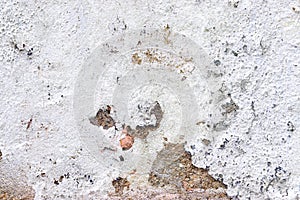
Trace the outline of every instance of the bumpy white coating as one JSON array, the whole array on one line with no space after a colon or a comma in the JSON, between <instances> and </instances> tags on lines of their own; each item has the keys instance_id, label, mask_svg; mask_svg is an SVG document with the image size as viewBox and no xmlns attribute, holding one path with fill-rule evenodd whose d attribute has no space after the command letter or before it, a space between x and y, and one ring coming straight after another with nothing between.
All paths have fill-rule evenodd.
<instances>
[{"instance_id":1,"label":"bumpy white coating","mask_svg":"<svg viewBox=\"0 0 300 200\"><path fill-rule=\"evenodd\" d=\"M115 190L110 182L117 177L127 175L131 169L139 165L139 176L132 180L133 184L145 184L146 175L156 154L163 146L160 136L168 137L174 143L186 142L186 149L192 153L194 165L208 169L211 175L228 186L227 194L240 199L296 199L300 197L300 138L299 134L300 120L300 0L273 1L237 0L218 1L214 0L179 1L80 1L76 0L54 1L13 0L0 2L0 96L0 149L2 153L0 167L11 166L12 172L21 171L10 184L19 179L26 191L32 186L36 199L102 199ZM129 38L127 34L141 32L141 39L144 30L157 30L168 37L160 44L174 42L173 51L181 47L200 47L189 51L200 50L205 56L204 63L195 65L199 72L187 72L193 68L190 64L184 65L184 73L167 72L171 78L177 78L191 90L183 88L175 92L158 84L139 86L132 93L124 94L128 100L128 116L118 116L118 102L122 109L122 85L115 90L116 76L125 77L127 69L123 67L130 63L133 52L126 48L133 44L123 45L114 38ZM137 104L147 105L159 100L164 112L163 125L149 136L149 146L145 147L142 140L137 139L131 153L120 150L118 138L120 133L113 128L105 131L98 127L88 124L87 118L82 119L83 127L94 131L85 138L78 122L79 107L75 107L77 98L87 93L78 93L78 80L82 80L81 73L88 62L100 62L92 55L107 42L119 45L124 56L117 59L111 69L102 75L102 79L92 82L88 79L83 81L95 88L92 104L82 105L92 117L100 106L116 102L113 115L118 120L118 127L122 123L142 123L135 117L129 122L129 115L139 114L136 109ZM180 91L186 95L195 96L186 113L181 110ZM138 64L131 63L129 75L144 74L146 70L134 71ZM10 171L3 170L0 179L13 179ZM179 54L172 54L170 61L181 62ZM154 66L159 70L165 70L165 61ZM145 41L156 42L158 37L147 36ZM180 43L183 36L194 44ZM180 129L182 122L194 124ZM155 76L157 72L150 72L149 80ZM118 52L120 48L111 48L112 53ZM124 162L119 160L120 152L124 158ZM203 139L209 140L211 144L204 144ZM179 130L191 130L188 134Z\"/></svg>"}]
</instances>

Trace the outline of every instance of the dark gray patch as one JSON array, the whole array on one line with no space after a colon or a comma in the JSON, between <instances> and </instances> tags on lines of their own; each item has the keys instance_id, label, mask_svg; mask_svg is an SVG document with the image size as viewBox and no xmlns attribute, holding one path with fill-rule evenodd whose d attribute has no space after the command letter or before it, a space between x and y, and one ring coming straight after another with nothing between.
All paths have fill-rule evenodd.
<instances>
[{"instance_id":1,"label":"dark gray patch","mask_svg":"<svg viewBox=\"0 0 300 200\"><path fill-rule=\"evenodd\" d=\"M287 131L288 131L292 132L295 131L295 127L291 121L288 121L287 125L288 127Z\"/></svg>"},{"instance_id":2,"label":"dark gray patch","mask_svg":"<svg viewBox=\"0 0 300 200\"><path fill-rule=\"evenodd\" d=\"M119 157L120 161L124 161L124 158L121 154Z\"/></svg>"},{"instance_id":3,"label":"dark gray patch","mask_svg":"<svg viewBox=\"0 0 300 200\"><path fill-rule=\"evenodd\" d=\"M220 60L214 60L214 64L217 66L219 66L221 64Z\"/></svg>"},{"instance_id":4,"label":"dark gray patch","mask_svg":"<svg viewBox=\"0 0 300 200\"><path fill-rule=\"evenodd\" d=\"M139 138L144 139L148 136L151 131L154 131L160 127L160 124L163 117L163 112L159 103L157 101L154 106L150 111L150 115L154 115L156 119L156 121L155 125L136 126L135 130L128 126L127 129L129 134L135 137Z\"/></svg>"}]
</instances>

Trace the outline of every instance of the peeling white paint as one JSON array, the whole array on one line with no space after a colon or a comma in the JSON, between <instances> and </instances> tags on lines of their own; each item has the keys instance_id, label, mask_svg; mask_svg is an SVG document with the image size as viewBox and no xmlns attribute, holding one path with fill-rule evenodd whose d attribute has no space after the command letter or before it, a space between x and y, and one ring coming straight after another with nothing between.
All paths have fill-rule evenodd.
<instances>
[{"instance_id":1,"label":"peeling white paint","mask_svg":"<svg viewBox=\"0 0 300 200\"><path fill-rule=\"evenodd\" d=\"M155 133L166 136L173 142L180 142L183 137L172 137L182 135L179 124L183 121L194 125L181 130L192 130L189 134L184 133L183 141L187 141L186 148L192 152L195 165L204 168L208 166L213 177L222 179L228 187L227 193L242 199L297 199L300 195L299 141L300 83L300 54L299 1L157 1L98 2L90 0L85 2L77 1L4 1L0 3L0 39L1 43L0 60L1 64L0 79L1 109L0 134L1 166L14 165L27 176L27 184L35 190L35 199L103 199L107 192L115 190L111 184L112 179L138 165L141 172L149 170L150 164L155 157L155 152L162 148L162 142ZM184 82L192 89L190 93L182 92L187 95L195 94L195 99L187 108L188 118L178 116L182 105L177 95L182 89L176 91L157 85L140 87L127 97L129 114L137 114L135 104L159 100L165 113L161 128L151 134L152 152L141 156L139 149L145 148L143 142L137 140L133 149L134 157L128 152L116 151L122 153L126 162L118 162L119 154L104 150L98 158L96 153L103 144L109 144L113 147L118 147L118 132L112 129L108 130L104 137L98 134L101 128L91 126L95 140L91 140L91 135L84 139L75 119L73 103L76 83L80 78L80 70L86 66L86 61L106 41L119 45L116 50L124 50L133 43L124 46L113 38L124 37L125 41L130 41L126 35L138 30L158 30L163 32L168 23L171 33L182 34L198 48L185 52L187 57L198 50L206 54L205 63L210 68L197 68ZM81 106L89 111L90 116L94 115L98 108L111 102L115 103L116 116L122 124L129 120L128 116L118 116L118 109L122 111L122 94L117 92L127 88L121 85L119 90L109 92L115 83L113 77L126 75L126 70L132 69L131 75L145 73L131 68L121 68L131 62L133 52L129 49L104 73L102 80L97 80L91 85L100 89L93 93L92 102L100 97L100 102ZM170 41L176 41L173 50L186 44L176 37L171 36ZM201 140L205 138L212 142L207 146ZM23 183L25 178L17 175L16 179ZM212 98L212 107L204 102ZM171 61L178 59L177 54L173 54ZM163 66L158 64L154 66L161 70ZM156 77L155 73L150 73L149 77ZM54 183L62 176L62 182ZM95 64L102 59L94 58ZM157 40L144 39L150 43ZM151 162L143 165L144 159ZM132 119L131 123L141 123ZM158 47L162 48L163 42Z\"/></svg>"}]
</instances>

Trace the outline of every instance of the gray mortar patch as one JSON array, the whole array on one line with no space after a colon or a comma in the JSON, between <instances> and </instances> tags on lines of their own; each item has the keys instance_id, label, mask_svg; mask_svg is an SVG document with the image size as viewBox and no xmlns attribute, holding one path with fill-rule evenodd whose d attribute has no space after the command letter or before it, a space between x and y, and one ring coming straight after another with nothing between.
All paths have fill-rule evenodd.
<instances>
[{"instance_id":1,"label":"gray mortar patch","mask_svg":"<svg viewBox=\"0 0 300 200\"><path fill-rule=\"evenodd\" d=\"M163 117L163 112L161 107L159 103L157 102L155 102L155 104L153 108L151 108L150 113L150 115L154 115L156 119L156 121L155 125L149 124L151 125L145 125L143 126L137 125L135 129L131 129L129 126L128 129L129 134L133 136L141 139L145 139L151 131L153 131L159 128L161 121Z\"/></svg>"}]
</instances>

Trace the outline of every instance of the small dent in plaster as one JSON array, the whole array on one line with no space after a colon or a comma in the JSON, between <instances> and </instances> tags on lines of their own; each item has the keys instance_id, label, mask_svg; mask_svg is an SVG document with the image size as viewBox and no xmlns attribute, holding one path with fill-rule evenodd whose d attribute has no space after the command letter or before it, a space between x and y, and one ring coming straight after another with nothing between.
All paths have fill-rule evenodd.
<instances>
[{"instance_id":1,"label":"small dent in plaster","mask_svg":"<svg viewBox=\"0 0 300 200\"><path fill-rule=\"evenodd\" d=\"M238 55L238 53L237 52L232 50L233 51L231 51L233 55L237 57Z\"/></svg>"},{"instance_id":2,"label":"small dent in plaster","mask_svg":"<svg viewBox=\"0 0 300 200\"><path fill-rule=\"evenodd\" d=\"M62 175L57 179L56 180L55 178L53 183L56 185L58 185L64 180L62 179L66 178L68 179L69 177L69 173ZM44 177L45 177L45 173L42 173L41 176Z\"/></svg>"},{"instance_id":3,"label":"small dent in plaster","mask_svg":"<svg viewBox=\"0 0 300 200\"><path fill-rule=\"evenodd\" d=\"M32 117L31 117L27 124L26 130L28 130L29 129L31 125L33 120Z\"/></svg>"},{"instance_id":4,"label":"small dent in plaster","mask_svg":"<svg viewBox=\"0 0 300 200\"><path fill-rule=\"evenodd\" d=\"M94 178L93 179L91 175L87 174L86 173L83 177L81 173L80 172L80 176L78 176L78 172L75 174L74 175L78 177L73 178L73 179L75 182L77 186L82 185L84 181L90 184L94 184L95 179ZM70 176L69 171L68 173L63 175L66 179L69 179Z\"/></svg>"},{"instance_id":5,"label":"small dent in plaster","mask_svg":"<svg viewBox=\"0 0 300 200\"><path fill-rule=\"evenodd\" d=\"M214 64L217 66L219 66L221 64L220 60L214 60Z\"/></svg>"},{"instance_id":6,"label":"small dent in plaster","mask_svg":"<svg viewBox=\"0 0 300 200\"><path fill-rule=\"evenodd\" d=\"M283 194L287 192L283 189L282 184L286 184L291 174L292 173L289 173L280 166L276 166L274 170L274 174L271 174L267 177L263 177L261 181L260 180L260 185L261 185L260 189L262 193L274 190L272 191L277 191ZM269 162L268 165L269 167ZM271 162L270 165L271 167Z\"/></svg>"},{"instance_id":7,"label":"small dent in plaster","mask_svg":"<svg viewBox=\"0 0 300 200\"><path fill-rule=\"evenodd\" d=\"M52 182L56 185L59 185L59 181L55 179L54 178L54 182Z\"/></svg>"},{"instance_id":8,"label":"small dent in plaster","mask_svg":"<svg viewBox=\"0 0 300 200\"><path fill-rule=\"evenodd\" d=\"M12 44L14 49L20 52L28 52L26 53L29 58L31 58L31 57L33 54L33 48L30 48L26 49L26 44L22 43L23 44L18 44L14 41L12 41L11 44Z\"/></svg>"},{"instance_id":9,"label":"small dent in plaster","mask_svg":"<svg viewBox=\"0 0 300 200\"><path fill-rule=\"evenodd\" d=\"M253 117L251 121L251 123L246 133L247 134L249 134L251 131L255 120L256 122L258 115L256 113L255 107L255 103L253 100L251 103L251 108Z\"/></svg>"},{"instance_id":10,"label":"small dent in plaster","mask_svg":"<svg viewBox=\"0 0 300 200\"><path fill-rule=\"evenodd\" d=\"M12 42L11 43L14 47L15 49L21 52L25 50L26 45L24 43L21 45L16 44L18 43Z\"/></svg>"},{"instance_id":11,"label":"small dent in plaster","mask_svg":"<svg viewBox=\"0 0 300 200\"><path fill-rule=\"evenodd\" d=\"M45 172L41 172L41 174L39 175L36 176L38 177L46 177L46 173Z\"/></svg>"},{"instance_id":12,"label":"small dent in plaster","mask_svg":"<svg viewBox=\"0 0 300 200\"><path fill-rule=\"evenodd\" d=\"M113 118L110 116L111 108L108 104L106 109L102 109L100 108L95 117L93 117L89 119L91 124L98 126L101 126L104 127L102 128L107 130L108 129L115 126L115 122Z\"/></svg>"},{"instance_id":13,"label":"small dent in plaster","mask_svg":"<svg viewBox=\"0 0 300 200\"><path fill-rule=\"evenodd\" d=\"M167 44L170 44L171 42L171 40L169 38L171 34L170 26L167 24L164 28L165 34L164 38L164 42Z\"/></svg>"},{"instance_id":14,"label":"small dent in plaster","mask_svg":"<svg viewBox=\"0 0 300 200\"><path fill-rule=\"evenodd\" d=\"M127 178L118 177L117 179L116 177L116 179L112 181L112 184L115 189L115 193L118 195L122 195L123 193L123 191L126 187L128 191L129 190L130 184L130 183L127 179Z\"/></svg>"},{"instance_id":15,"label":"small dent in plaster","mask_svg":"<svg viewBox=\"0 0 300 200\"><path fill-rule=\"evenodd\" d=\"M214 103L216 104L219 111L222 115L222 117L219 117L219 119L211 121L202 122L198 122L197 125L203 124L207 124L205 126L213 131L221 131L225 130L230 126L231 118L236 116L239 109L239 107L235 102L231 96L231 95L228 89L224 83L223 83L221 88L214 94L216 98L216 99ZM213 120L213 114L210 113L209 115ZM209 103L213 103L212 99Z\"/></svg>"},{"instance_id":16,"label":"small dent in plaster","mask_svg":"<svg viewBox=\"0 0 300 200\"><path fill-rule=\"evenodd\" d=\"M229 0L228 3L229 6L234 6L232 7L237 8L239 4L240 1L234 0Z\"/></svg>"},{"instance_id":17,"label":"small dent in plaster","mask_svg":"<svg viewBox=\"0 0 300 200\"><path fill-rule=\"evenodd\" d=\"M295 127L291 121L288 121L287 126L288 126L287 131L293 132L294 130L295 132Z\"/></svg>"},{"instance_id":18,"label":"small dent in plaster","mask_svg":"<svg viewBox=\"0 0 300 200\"><path fill-rule=\"evenodd\" d=\"M124 20L118 16L117 16L116 20L110 24L108 26L109 30L113 32L113 33L116 32L116 33L126 31L124 30L128 29L128 27Z\"/></svg>"},{"instance_id":19,"label":"small dent in plaster","mask_svg":"<svg viewBox=\"0 0 300 200\"><path fill-rule=\"evenodd\" d=\"M102 148L100 151L101 153L105 151L117 152L116 151L118 150L116 148L106 147Z\"/></svg>"},{"instance_id":20,"label":"small dent in plaster","mask_svg":"<svg viewBox=\"0 0 300 200\"><path fill-rule=\"evenodd\" d=\"M240 86L241 92L246 92L247 90L247 86L250 82L249 79L243 79L242 81L241 79Z\"/></svg>"},{"instance_id":21,"label":"small dent in plaster","mask_svg":"<svg viewBox=\"0 0 300 200\"><path fill-rule=\"evenodd\" d=\"M228 94L229 99L230 97L230 102L228 102L224 104L221 106L221 107L226 111L221 114L226 115L230 113L235 112L239 109L239 106L235 103L231 97L231 94Z\"/></svg>"},{"instance_id":22,"label":"small dent in plaster","mask_svg":"<svg viewBox=\"0 0 300 200\"><path fill-rule=\"evenodd\" d=\"M31 48L27 51L27 55L30 56L33 54L33 48Z\"/></svg>"},{"instance_id":23,"label":"small dent in plaster","mask_svg":"<svg viewBox=\"0 0 300 200\"><path fill-rule=\"evenodd\" d=\"M90 176L92 175L86 174L85 173L84 178L85 180L91 184L94 184L94 179Z\"/></svg>"},{"instance_id":24,"label":"small dent in plaster","mask_svg":"<svg viewBox=\"0 0 300 200\"><path fill-rule=\"evenodd\" d=\"M292 9L295 13L300 14L300 8L295 6L293 7L292 8Z\"/></svg>"},{"instance_id":25,"label":"small dent in plaster","mask_svg":"<svg viewBox=\"0 0 300 200\"><path fill-rule=\"evenodd\" d=\"M265 43L267 42L262 39L264 38L261 38L260 42L261 52L262 50L261 55L265 55L268 50L269 50L270 44L268 45Z\"/></svg>"},{"instance_id":26,"label":"small dent in plaster","mask_svg":"<svg viewBox=\"0 0 300 200\"><path fill-rule=\"evenodd\" d=\"M120 161L124 161L124 158L121 154L119 157Z\"/></svg>"},{"instance_id":27,"label":"small dent in plaster","mask_svg":"<svg viewBox=\"0 0 300 200\"><path fill-rule=\"evenodd\" d=\"M58 163L55 161L53 161L50 157L49 161L53 163L51 164L55 164L54 165Z\"/></svg>"},{"instance_id":28,"label":"small dent in plaster","mask_svg":"<svg viewBox=\"0 0 300 200\"><path fill-rule=\"evenodd\" d=\"M58 181L61 182L63 181L64 177L65 176L60 176Z\"/></svg>"},{"instance_id":29,"label":"small dent in plaster","mask_svg":"<svg viewBox=\"0 0 300 200\"><path fill-rule=\"evenodd\" d=\"M224 138L226 139L222 142L224 143L220 145L220 149L224 149L227 143L229 142L228 139Z\"/></svg>"},{"instance_id":30,"label":"small dent in plaster","mask_svg":"<svg viewBox=\"0 0 300 200\"><path fill-rule=\"evenodd\" d=\"M207 139L202 139L202 143L207 146L211 143L211 141Z\"/></svg>"},{"instance_id":31,"label":"small dent in plaster","mask_svg":"<svg viewBox=\"0 0 300 200\"><path fill-rule=\"evenodd\" d=\"M138 53L134 53L132 56L132 63L137 64L141 65L140 64L142 63L142 59L139 57Z\"/></svg>"}]
</instances>

